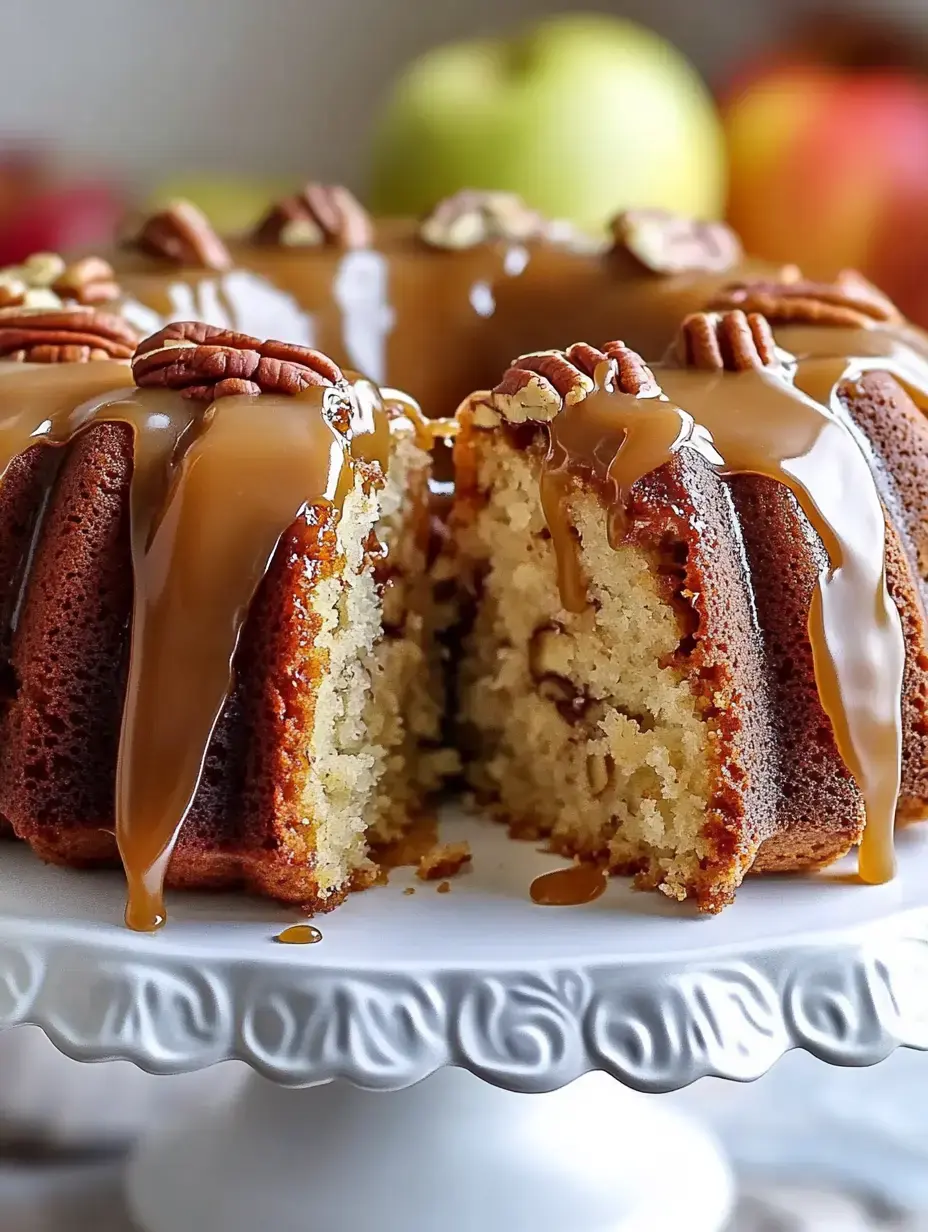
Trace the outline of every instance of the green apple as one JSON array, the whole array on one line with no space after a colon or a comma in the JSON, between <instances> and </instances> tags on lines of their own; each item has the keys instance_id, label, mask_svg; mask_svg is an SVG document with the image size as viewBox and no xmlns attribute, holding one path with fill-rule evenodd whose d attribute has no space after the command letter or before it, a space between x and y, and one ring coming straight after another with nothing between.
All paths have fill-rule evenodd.
<instances>
[{"instance_id":1,"label":"green apple","mask_svg":"<svg viewBox=\"0 0 928 1232\"><path fill-rule=\"evenodd\" d=\"M707 218L720 214L725 196L725 154L719 120L707 88L687 60L661 37L635 24L605 16L571 15L549 19L509 39L476 40L434 49L413 63L394 87L375 134L371 205L380 214L418 214L459 188L512 190L548 216L569 219L586 228L599 228L621 208L655 205Z\"/></svg>"}]
</instances>

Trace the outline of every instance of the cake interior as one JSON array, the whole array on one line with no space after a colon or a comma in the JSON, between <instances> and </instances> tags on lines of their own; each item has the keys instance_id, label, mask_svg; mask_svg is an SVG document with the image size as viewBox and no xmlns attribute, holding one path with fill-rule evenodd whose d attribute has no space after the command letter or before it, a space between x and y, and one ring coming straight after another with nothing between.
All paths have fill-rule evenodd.
<instances>
[{"instance_id":1,"label":"cake interior","mask_svg":"<svg viewBox=\"0 0 928 1232\"><path fill-rule=\"evenodd\" d=\"M515 834L550 836L554 849L607 861L612 871L635 872L673 897L685 897L707 852L702 833L711 773L711 733L687 680L671 662L687 632L685 616L669 604L658 583L667 561L639 547L610 548L602 506L594 494L578 487L570 503L583 573L591 581L590 606L581 614L565 613L559 592L554 551L538 495L538 457L488 436L477 448L477 490L492 493L457 537L463 576L480 597L473 626L467 637L461 673L459 715L473 786L510 824Z\"/></svg>"},{"instance_id":2,"label":"cake interior","mask_svg":"<svg viewBox=\"0 0 928 1232\"><path fill-rule=\"evenodd\" d=\"M299 792L293 816L302 820L309 842L293 854L313 867L315 906L340 901L347 886L366 884L376 873L368 857L369 843L394 840L418 812L424 789L435 784L434 753L441 722L441 690L430 655L431 609L429 590L420 583L425 574L427 544L421 529L427 517L430 458L417 442L414 425L406 421L393 421L391 457L383 486L371 485L360 474L345 501L336 528L338 568L308 588L309 620L315 630L312 642L312 687L294 690L291 703L304 711L295 720L306 735L304 749L287 789ZM299 840L300 825L291 830Z\"/></svg>"}]
</instances>

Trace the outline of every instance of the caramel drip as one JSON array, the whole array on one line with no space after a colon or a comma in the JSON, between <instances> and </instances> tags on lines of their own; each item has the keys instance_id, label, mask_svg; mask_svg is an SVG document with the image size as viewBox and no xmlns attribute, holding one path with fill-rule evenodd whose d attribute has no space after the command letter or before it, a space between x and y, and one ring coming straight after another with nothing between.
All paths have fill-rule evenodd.
<instances>
[{"instance_id":1,"label":"caramel drip","mask_svg":"<svg viewBox=\"0 0 928 1232\"><path fill-rule=\"evenodd\" d=\"M535 878L531 884L530 895L535 905L550 906L579 906L594 901L602 895L607 885L606 873L594 864L577 864L566 868L553 870Z\"/></svg>"},{"instance_id":2,"label":"caramel drip","mask_svg":"<svg viewBox=\"0 0 928 1232\"><path fill-rule=\"evenodd\" d=\"M691 415L659 396L640 398L613 391L614 366L604 361L594 373L595 390L582 401L565 407L549 425L549 445L541 476L541 501L556 555L560 593L566 610L581 613L588 604L586 579L582 575L576 537L566 504L572 473L587 471L607 491L609 502L608 540L613 547L619 546L624 535L626 510L633 484L667 461L684 440L693 445L704 445L713 461L720 460L698 431Z\"/></svg>"},{"instance_id":3,"label":"caramel drip","mask_svg":"<svg viewBox=\"0 0 928 1232\"><path fill-rule=\"evenodd\" d=\"M385 473L390 455L391 423L374 386L359 381L350 403L342 389L311 387L296 397L228 397L210 405L162 390L134 388L127 364L101 362L75 365L0 364L0 468L34 444L63 445L93 423L114 422L130 425L133 433L133 470L129 500L134 593L130 655L116 782L116 835L128 882L127 922L133 929L152 930L164 922L162 888L167 865L197 788L211 735L232 688L232 659L250 603L285 530L311 505L339 509L355 478L355 463L377 463Z\"/></svg>"},{"instance_id":4,"label":"caramel drip","mask_svg":"<svg viewBox=\"0 0 928 1232\"><path fill-rule=\"evenodd\" d=\"M777 326L774 330L777 344L800 361L807 358L840 358L848 363L879 359L891 361L895 368L924 381L924 363L928 350L928 340L925 335L910 326L844 328L823 326L796 325L792 326Z\"/></svg>"},{"instance_id":5,"label":"caramel drip","mask_svg":"<svg viewBox=\"0 0 928 1232\"><path fill-rule=\"evenodd\" d=\"M0 363L0 473L4 472L13 459L34 444L63 444L93 416L93 404L88 401L115 390L135 391L129 364L119 361L97 361L89 364L38 364Z\"/></svg>"},{"instance_id":6,"label":"caramel drip","mask_svg":"<svg viewBox=\"0 0 928 1232\"><path fill-rule=\"evenodd\" d=\"M386 408L401 413L413 426L418 447L429 454L439 442L448 443L458 434L459 424L456 418L445 418L429 419L424 415L418 401L400 390L389 388L381 388L380 396Z\"/></svg>"},{"instance_id":7,"label":"caramel drip","mask_svg":"<svg viewBox=\"0 0 928 1232\"><path fill-rule=\"evenodd\" d=\"M232 686L232 660L250 603L284 532L308 506L329 505L339 509L353 481L353 460L378 463L386 470L391 428L371 386L359 383L347 432L334 426L346 407L342 392L312 387L297 397L230 397L203 409L173 463L170 486L163 504L146 506L133 524L134 609L128 683L117 772L116 832L129 886L127 924L148 932L164 922L162 888L171 853L195 795L210 739Z\"/></svg>"},{"instance_id":8,"label":"caramel drip","mask_svg":"<svg viewBox=\"0 0 928 1232\"><path fill-rule=\"evenodd\" d=\"M900 619L886 588L884 514L867 459L846 419L831 405L830 390L818 389L818 400L795 388L782 373L768 370L709 373L683 369L662 369L656 373L667 400L634 398L610 391L608 374L598 369L595 390L584 400L561 412L549 427L550 445L542 476L542 499L558 558L564 607L581 611L586 599L576 542L564 496L570 473L606 484L610 502L610 539L620 543L629 494L635 483L684 448L695 448L725 475L754 474L769 477L789 487L823 544L829 561L811 602L809 629L816 678L823 707L831 720L838 746L864 797L868 824L860 871L867 881L887 881L893 874L892 837L901 770L901 698L905 651ZM838 368L832 365L828 376L833 383Z\"/></svg>"},{"instance_id":9,"label":"caramel drip","mask_svg":"<svg viewBox=\"0 0 928 1232\"><path fill-rule=\"evenodd\" d=\"M726 373L710 381L691 372L668 371L660 376L667 396L691 408L694 417L709 430L724 460L723 474L762 474L788 486L826 549L830 567L821 574L809 611L809 631L815 673L822 706L831 721L839 751L862 792L868 821L860 868L864 880L881 883L894 874L893 833L901 770L902 733L901 704L905 648L900 618L886 587L884 514L867 458L846 421L828 401L815 401L777 375L766 372Z\"/></svg>"},{"instance_id":10,"label":"caramel drip","mask_svg":"<svg viewBox=\"0 0 928 1232\"><path fill-rule=\"evenodd\" d=\"M844 414L835 393L841 383L856 380L867 371L885 371L894 376L924 410L928 407L928 385L923 361L888 331L867 330L851 331L821 330L816 333L831 337L799 336L790 340L807 356L798 363L795 379L796 386L817 402L829 408L837 418ZM859 872L864 881L878 884L888 879L894 867L893 834L891 825L873 825L868 800L868 822L860 849ZM843 332L853 337L840 337ZM842 355L842 342L847 353ZM867 699L862 694L861 705Z\"/></svg>"},{"instance_id":11,"label":"caramel drip","mask_svg":"<svg viewBox=\"0 0 928 1232\"><path fill-rule=\"evenodd\" d=\"M400 387L415 396L429 418L448 414L477 387L491 387L514 356L530 351L561 346L566 338L609 338L620 321L624 341L645 356L658 356L666 349L683 315L705 308L732 279L775 278L778 269L754 263L718 275L698 271L656 277L627 254L589 251L568 241L482 244L460 252L431 248L420 241L416 221L378 220L374 246L346 253L332 246L280 248L246 242L230 243L235 269L219 276L167 267L165 263L122 251L116 263L122 289L165 320L200 319L266 338L280 338L320 348L344 368L355 368L377 383ZM159 322L145 321L141 331L153 332Z\"/></svg>"},{"instance_id":12,"label":"caramel drip","mask_svg":"<svg viewBox=\"0 0 928 1232\"><path fill-rule=\"evenodd\" d=\"M310 397L274 398L230 398L198 411L198 418L174 467L166 500L157 502L133 480L132 541L135 590L129 672L116 784L116 833L128 881L127 924L136 930L151 930L163 922L162 884L180 827L193 801L210 739L231 687L233 655L250 602L280 538L307 502L333 501L343 492L344 446L321 412L326 391L310 390Z\"/></svg>"},{"instance_id":13,"label":"caramel drip","mask_svg":"<svg viewBox=\"0 0 928 1232\"><path fill-rule=\"evenodd\" d=\"M291 925L280 932L275 938L278 943L287 944L315 944L323 940L323 935L319 929L311 925L305 924Z\"/></svg>"}]
</instances>

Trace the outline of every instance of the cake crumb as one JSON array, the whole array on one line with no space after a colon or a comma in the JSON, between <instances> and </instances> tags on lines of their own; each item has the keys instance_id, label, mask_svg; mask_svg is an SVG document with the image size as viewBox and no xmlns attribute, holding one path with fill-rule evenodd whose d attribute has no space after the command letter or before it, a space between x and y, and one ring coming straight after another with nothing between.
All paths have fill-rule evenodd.
<instances>
[{"instance_id":1,"label":"cake crumb","mask_svg":"<svg viewBox=\"0 0 928 1232\"><path fill-rule=\"evenodd\" d=\"M352 892L362 892L380 884L385 884L386 879L380 867L370 860L364 860L358 868L354 870L351 876L350 888Z\"/></svg>"},{"instance_id":2,"label":"cake crumb","mask_svg":"<svg viewBox=\"0 0 928 1232\"><path fill-rule=\"evenodd\" d=\"M509 821L508 828L508 836L515 841L530 842L539 842L544 836L543 828L535 822L531 822L523 819Z\"/></svg>"},{"instance_id":3,"label":"cake crumb","mask_svg":"<svg viewBox=\"0 0 928 1232\"><path fill-rule=\"evenodd\" d=\"M415 887L406 887L403 891L404 896L410 896L415 894Z\"/></svg>"},{"instance_id":4,"label":"cake crumb","mask_svg":"<svg viewBox=\"0 0 928 1232\"><path fill-rule=\"evenodd\" d=\"M468 842L436 844L420 858L416 875L423 880L437 880L455 875L471 862L473 856Z\"/></svg>"},{"instance_id":5,"label":"cake crumb","mask_svg":"<svg viewBox=\"0 0 928 1232\"><path fill-rule=\"evenodd\" d=\"M450 892L452 887L449 881L441 881L437 887L437 893L446 894Z\"/></svg>"},{"instance_id":6,"label":"cake crumb","mask_svg":"<svg viewBox=\"0 0 928 1232\"><path fill-rule=\"evenodd\" d=\"M433 816L417 818L403 835L398 839L386 844L374 844L371 855L381 870L385 871L405 867L414 867L438 845L438 828L437 819Z\"/></svg>"}]
</instances>

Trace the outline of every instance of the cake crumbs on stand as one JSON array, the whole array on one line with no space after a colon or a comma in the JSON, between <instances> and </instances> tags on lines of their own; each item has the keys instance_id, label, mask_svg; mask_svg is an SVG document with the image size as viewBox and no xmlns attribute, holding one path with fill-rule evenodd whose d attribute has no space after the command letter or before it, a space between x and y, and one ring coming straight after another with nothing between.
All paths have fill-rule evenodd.
<instances>
[{"instance_id":1,"label":"cake crumbs on stand","mask_svg":"<svg viewBox=\"0 0 928 1232\"><path fill-rule=\"evenodd\" d=\"M472 855L469 843L465 842L436 844L420 857L416 874L418 878L427 881L444 879L454 876L471 863Z\"/></svg>"}]
</instances>

